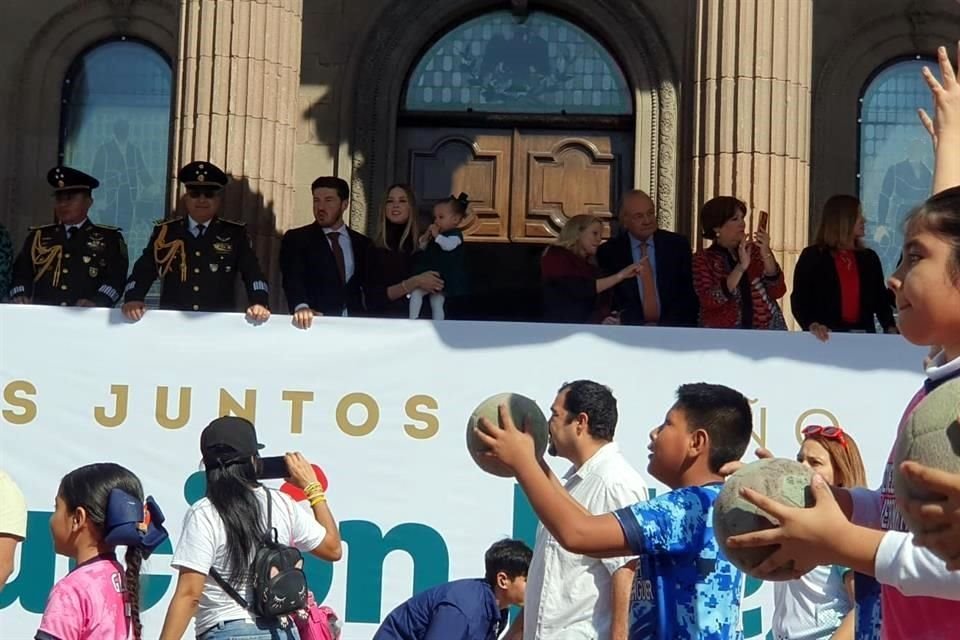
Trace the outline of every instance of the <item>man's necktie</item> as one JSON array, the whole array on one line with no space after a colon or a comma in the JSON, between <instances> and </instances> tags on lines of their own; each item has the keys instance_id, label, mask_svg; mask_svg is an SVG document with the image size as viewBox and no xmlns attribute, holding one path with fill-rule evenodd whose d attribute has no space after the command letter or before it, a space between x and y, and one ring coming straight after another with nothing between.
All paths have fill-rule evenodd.
<instances>
[{"instance_id":1,"label":"man's necktie","mask_svg":"<svg viewBox=\"0 0 960 640\"><path fill-rule=\"evenodd\" d=\"M643 286L642 305L645 322L649 324L656 324L660 318L660 309L658 301L657 290L652 264L648 261L648 268L643 271L640 275ZM648 258L647 241L641 243L640 248L640 253L641 259Z\"/></svg>"},{"instance_id":2,"label":"man's necktie","mask_svg":"<svg viewBox=\"0 0 960 640\"><path fill-rule=\"evenodd\" d=\"M326 234L329 241L335 259L338 272L342 283L346 283L345 264L345 260L343 250L339 242L340 232L333 231Z\"/></svg>"}]
</instances>

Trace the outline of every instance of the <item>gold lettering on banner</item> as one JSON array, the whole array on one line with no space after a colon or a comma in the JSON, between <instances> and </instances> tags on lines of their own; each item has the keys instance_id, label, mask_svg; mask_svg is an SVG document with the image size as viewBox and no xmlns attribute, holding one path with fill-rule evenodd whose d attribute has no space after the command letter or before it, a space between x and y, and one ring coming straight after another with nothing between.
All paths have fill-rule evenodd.
<instances>
[{"instance_id":1,"label":"gold lettering on banner","mask_svg":"<svg viewBox=\"0 0 960 640\"><path fill-rule=\"evenodd\" d=\"M374 398L368 394L360 392L355 392L345 395L339 402L336 409L336 418L338 426L345 434L356 437L368 436L376 427L379 420L380 410ZM355 425L350 422L348 416L349 409L356 404L363 405L367 413L366 420L361 424Z\"/></svg>"},{"instance_id":2,"label":"gold lettering on banner","mask_svg":"<svg viewBox=\"0 0 960 640\"><path fill-rule=\"evenodd\" d=\"M760 407L759 414L759 436L756 431L752 431L752 439L757 442L760 447L766 448L767 432L767 407ZM759 399L752 399L748 401L752 405L759 402ZM753 411L755 419L756 421L757 412Z\"/></svg>"},{"instance_id":3,"label":"gold lettering on banner","mask_svg":"<svg viewBox=\"0 0 960 640\"><path fill-rule=\"evenodd\" d=\"M244 418L255 424L256 420L257 392L255 389L246 389L244 393L244 400L242 405L225 389L221 388L219 394L219 416L233 415Z\"/></svg>"},{"instance_id":4,"label":"gold lettering on banner","mask_svg":"<svg viewBox=\"0 0 960 640\"><path fill-rule=\"evenodd\" d=\"M424 411L421 407L434 411L438 410L438 401L430 395L414 395L407 400L405 407L406 416L412 420L422 422L423 426L411 423L404 424L404 429L408 436L415 439L425 440L433 437L439 432L439 419L435 414Z\"/></svg>"},{"instance_id":5,"label":"gold lettering on banner","mask_svg":"<svg viewBox=\"0 0 960 640\"><path fill-rule=\"evenodd\" d=\"M291 402L291 416L290 431L293 435L302 433L303 427L303 405L307 402L313 402L315 397L313 392L305 391L288 391L284 390L282 394L282 400Z\"/></svg>"},{"instance_id":6,"label":"gold lettering on banner","mask_svg":"<svg viewBox=\"0 0 960 640\"><path fill-rule=\"evenodd\" d=\"M795 425L795 431L797 442L802 444L803 440L802 431L804 427L804 423L810 416L820 415L826 418L829 422L821 426L839 426L839 422L835 415L826 409L818 408L814 408L803 412L797 419Z\"/></svg>"},{"instance_id":7,"label":"gold lettering on banner","mask_svg":"<svg viewBox=\"0 0 960 640\"><path fill-rule=\"evenodd\" d=\"M191 406L192 388L188 387L180 387L179 396L178 409L176 417L170 417L167 411L169 402L169 387L165 386L158 386L156 396L155 416L157 424L162 427L168 429L178 429L183 427L189 422L191 411Z\"/></svg>"},{"instance_id":8,"label":"gold lettering on banner","mask_svg":"<svg viewBox=\"0 0 960 640\"><path fill-rule=\"evenodd\" d=\"M14 425L26 425L36 419L38 412L36 403L26 396L37 396L37 389L31 382L24 380L15 380L4 386L3 397L5 403L16 409L20 409L20 412L5 408L1 413L5 421Z\"/></svg>"},{"instance_id":9,"label":"gold lettering on banner","mask_svg":"<svg viewBox=\"0 0 960 640\"><path fill-rule=\"evenodd\" d=\"M110 385L110 393L116 397L115 404L115 410L112 416L107 415L105 406L98 406L94 407L94 417L98 424L104 427L111 428L120 426L125 421L128 412L129 392L129 385Z\"/></svg>"}]
</instances>

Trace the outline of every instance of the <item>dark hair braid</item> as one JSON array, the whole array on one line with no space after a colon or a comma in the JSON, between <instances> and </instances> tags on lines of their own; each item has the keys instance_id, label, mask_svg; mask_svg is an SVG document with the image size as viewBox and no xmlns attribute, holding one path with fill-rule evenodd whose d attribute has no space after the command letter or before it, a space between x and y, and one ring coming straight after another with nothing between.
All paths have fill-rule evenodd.
<instances>
[{"instance_id":1,"label":"dark hair braid","mask_svg":"<svg viewBox=\"0 0 960 640\"><path fill-rule=\"evenodd\" d=\"M142 548L138 547L128 546L124 559L126 567L125 576L125 588L127 596L133 634L133 640L142 640L142 626L140 618L140 574L143 558Z\"/></svg>"}]
</instances>

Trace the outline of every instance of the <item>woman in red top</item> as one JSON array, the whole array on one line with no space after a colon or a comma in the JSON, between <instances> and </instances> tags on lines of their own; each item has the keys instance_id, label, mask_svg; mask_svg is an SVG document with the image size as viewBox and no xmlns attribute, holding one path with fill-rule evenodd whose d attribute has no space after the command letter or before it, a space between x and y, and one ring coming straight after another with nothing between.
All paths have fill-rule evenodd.
<instances>
[{"instance_id":1,"label":"woman in red top","mask_svg":"<svg viewBox=\"0 0 960 640\"><path fill-rule=\"evenodd\" d=\"M593 215L577 215L567 221L554 244L546 249L541 259L541 278L543 289L544 321L560 323L620 324L617 315L611 311L612 288L628 278L638 276L643 266L643 261L628 266L616 274L606 277L601 277L595 258L597 250L602 243L602 221Z\"/></svg>"},{"instance_id":2,"label":"woman in red top","mask_svg":"<svg viewBox=\"0 0 960 640\"><path fill-rule=\"evenodd\" d=\"M875 252L863 246L865 223L860 200L851 195L835 195L825 204L815 244L803 250L796 265L791 303L793 315L804 330L808 330L822 340L827 341L830 331L876 333L875 317L886 333L897 333L891 296L886 287L880 260Z\"/></svg>"},{"instance_id":3,"label":"woman in red top","mask_svg":"<svg viewBox=\"0 0 960 640\"><path fill-rule=\"evenodd\" d=\"M747 209L745 203L734 197L724 196L709 200L700 211L700 224L703 237L713 241L710 247L699 250L693 257L694 287L700 302L700 326L710 328L768 329L787 329L783 313L776 301L785 295L786 287L782 271L775 259L769 245L769 236L765 231L757 230L753 242L747 237L745 219Z\"/></svg>"}]
</instances>

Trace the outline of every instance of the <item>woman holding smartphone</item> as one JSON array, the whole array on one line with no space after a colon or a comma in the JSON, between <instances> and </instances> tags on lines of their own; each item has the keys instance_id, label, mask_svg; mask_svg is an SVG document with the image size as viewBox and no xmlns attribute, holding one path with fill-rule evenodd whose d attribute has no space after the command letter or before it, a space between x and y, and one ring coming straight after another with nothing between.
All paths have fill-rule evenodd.
<instances>
[{"instance_id":1,"label":"woman holding smartphone","mask_svg":"<svg viewBox=\"0 0 960 640\"><path fill-rule=\"evenodd\" d=\"M164 640L180 640L194 616L197 640L218 640L239 637L249 640L299 640L296 626L277 619L258 619L234 599L218 582L217 576L248 601L252 601L250 567L259 543L267 529L267 505L270 500L271 527L276 530L278 541L329 561L339 560L342 554L339 531L313 468L301 453L288 453L285 458L289 482L303 490L313 513L299 506L286 494L266 488L258 480L263 477L263 466L254 425L245 419L231 416L215 419L201 434L201 451L206 471L206 496L189 508L172 562L179 574L176 590L167 612L160 638Z\"/></svg>"},{"instance_id":2,"label":"woman holding smartphone","mask_svg":"<svg viewBox=\"0 0 960 640\"><path fill-rule=\"evenodd\" d=\"M897 333L893 312L893 302L886 285L880 260L874 251L863 246L865 223L860 200L852 195L835 195L826 202L814 244L801 253L795 269L791 306L794 317L803 329L809 331L822 341L826 341L831 331L844 332L875 333L877 320L885 333Z\"/></svg>"},{"instance_id":3,"label":"woman holding smartphone","mask_svg":"<svg viewBox=\"0 0 960 640\"><path fill-rule=\"evenodd\" d=\"M694 288L700 301L700 326L707 328L780 330L787 329L783 314L777 301L787 293L783 273L772 252L765 221L761 220L760 227L751 239L746 225L747 205L735 197L722 196L711 199L703 205L700 214L700 224L703 238L713 241L711 245L697 252L693 257Z\"/></svg>"}]
</instances>

